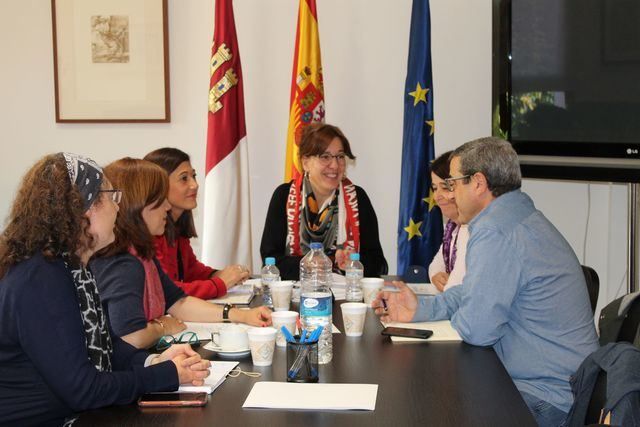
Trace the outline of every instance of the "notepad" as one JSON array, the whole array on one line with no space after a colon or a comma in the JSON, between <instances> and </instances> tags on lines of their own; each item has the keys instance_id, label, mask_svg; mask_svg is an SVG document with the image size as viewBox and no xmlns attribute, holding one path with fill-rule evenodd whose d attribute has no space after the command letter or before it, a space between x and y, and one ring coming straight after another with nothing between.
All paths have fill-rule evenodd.
<instances>
[{"instance_id":1,"label":"notepad","mask_svg":"<svg viewBox=\"0 0 640 427\"><path fill-rule=\"evenodd\" d=\"M423 339L400 337L391 337L392 342L397 343L412 343L440 341L462 341L462 339L456 330L451 326L451 322L447 320L441 321L427 322L405 323L397 322L383 323L384 326L416 329L433 331L433 335L427 339Z\"/></svg>"},{"instance_id":2,"label":"notepad","mask_svg":"<svg viewBox=\"0 0 640 427\"><path fill-rule=\"evenodd\" d=\"M256 382L244 403L243 408L293 409L320 410L366 410L371 411L375 410L378 386L377 384L329 384L325 383L319 384L276 382Z\"/></svg>"},{"instance_id":3,"label":"notepad","mask_svg":"<svg viewBox=\"0 0 640 427\"><path fill-rule=\"evenodd\" d=\"M204 384L201 386L197 386L181 385L178 390L180 392L204 392L211 394L216 389L225 381L227 374L237 366L240 363L236 361L213 361L210 370L210 375L205 380Z\"/></svg>"},{"instance_id":4,"label":"notepad","mask_svg":"<svg viewBox=\"0 0 640 427\"><path fill-rule=\"evenodd\" d=\"M217 304L225 304L242 305L249 304L254 296L254 283L256 279L251 279L244 282L243 284L234 286L227 291L227 294L220 298L208 300L209 302Z\"/></svg>"}]
</instances>

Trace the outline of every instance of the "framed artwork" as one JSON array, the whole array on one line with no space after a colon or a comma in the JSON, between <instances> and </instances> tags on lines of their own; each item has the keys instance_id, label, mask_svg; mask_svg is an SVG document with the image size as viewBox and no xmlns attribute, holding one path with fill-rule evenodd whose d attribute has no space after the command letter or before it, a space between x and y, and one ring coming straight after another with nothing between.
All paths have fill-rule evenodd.
<instances>
[{"instance_id":1,"label":"framed artwork","mask_svg":"<svg viewBox=\"0 0 640 427\"><path fill-rule=\"evenodd\" d=\"M167 0L51 0L52 7L56 122L170 122L170 117L167 6Z\"/></svg>"}]
</instances>

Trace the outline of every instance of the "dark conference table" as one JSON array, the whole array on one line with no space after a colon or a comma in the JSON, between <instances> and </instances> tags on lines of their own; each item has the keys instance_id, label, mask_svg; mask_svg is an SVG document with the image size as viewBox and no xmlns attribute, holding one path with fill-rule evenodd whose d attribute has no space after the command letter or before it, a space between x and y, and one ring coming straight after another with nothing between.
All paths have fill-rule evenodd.
<instances>
[{"instance_id":1,"label":"dark conference table","mask_svg":"<svg viewBox=\"0 0 640 427\"><path fill-rule=\"evenodd\" d=\"M241 360L240 367L246 371L262 372L261 378L240 377L227 379L209 398L208 404L201 408L138 408L135 404L92 411L82 414L75 426L105 426L110 425L145 426L273 426L294 425L317 426L398 426L421 425L448 426L536 426L535 421L512 381L492 348L483 348L457 342L428 342L416 344L393 344L388 337L380 336L382 326L372 310L368 310L364 335L359 338L333 334L334 349L332 363L319 366L320 383L366 383L379 385L375 411L319 411L252 409L243 409L242 405L256 381L285 381L286 356L284 347L276 347L273 364L269 367L254 367L250 357ZM344 332L338 301L334 306L333 323ZM216 354L201 348L200 353L208 359L217 360Z\"/></svg>"}]
</instances>

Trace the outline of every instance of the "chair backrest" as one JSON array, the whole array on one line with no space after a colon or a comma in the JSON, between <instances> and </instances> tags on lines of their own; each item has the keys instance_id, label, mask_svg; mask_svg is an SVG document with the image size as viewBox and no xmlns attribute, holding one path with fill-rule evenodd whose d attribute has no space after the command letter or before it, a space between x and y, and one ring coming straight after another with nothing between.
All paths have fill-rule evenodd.
<instances>
[{"instance_id":1,"label":"chair backrest","mask_svg":"<svg viewBox=\"0 0 640 427\"><path fill-rule=\"evenodd\" d=\"M599 318L600 345L604 346L608 343L625 341L631 343L640 348L640 292L635 292L621 297L613 301L602 309Z\"/></svg>"},{"instance_id":2,"label":"chair backrest","mask_svg":"<svg viewBox=\"0 0 640 427\"><path fill-rule=\"evenodd\" d=\"M428 274L426 268L422 266L418 265L411 265L407 267L407 268L403 276L404 281L408 283L428 283Z\"/></svg>"},{"instance_id":3,"label":"chair backrest","mask_svg":"<svg viewBox=\"0 0 640 427\"><path fill-rule=\"evenodd\" d=\"M599 293L599 279L598 275L594 269L590 267L582 265L583 275L584 273L587 288L592 309L592 313L595 314L595 311L598 299Z\"/></svg>"},{"instance_id":4,"label":"chair backrest","mask_svg":"<svg viewBox=\"0 0 640 427\"><path fill-rule=\"evenodd\" d=\"M637 346L640 344L640 297L639 299L634 300L627 312L627 316L623 321L620 330L618 341L625 341L633 344Z\"/></svg>"}]
</instances>

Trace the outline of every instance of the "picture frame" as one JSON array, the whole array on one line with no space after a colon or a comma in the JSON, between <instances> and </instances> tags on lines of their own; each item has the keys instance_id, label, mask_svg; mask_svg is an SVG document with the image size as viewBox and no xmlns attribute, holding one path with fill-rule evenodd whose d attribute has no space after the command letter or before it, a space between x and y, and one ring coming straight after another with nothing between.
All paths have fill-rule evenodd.
<instances>
[{"instance_id":1,"label":"picture frame","mask_svg":"<svg viewBox=\"0 0 640 427\"><path fill-rule=\"evenodd\" d=\"M51 0L54 64L55 114L57 123L83 123L170 122L169 66L167 0Z\"/></svg>"}]
</instances>

